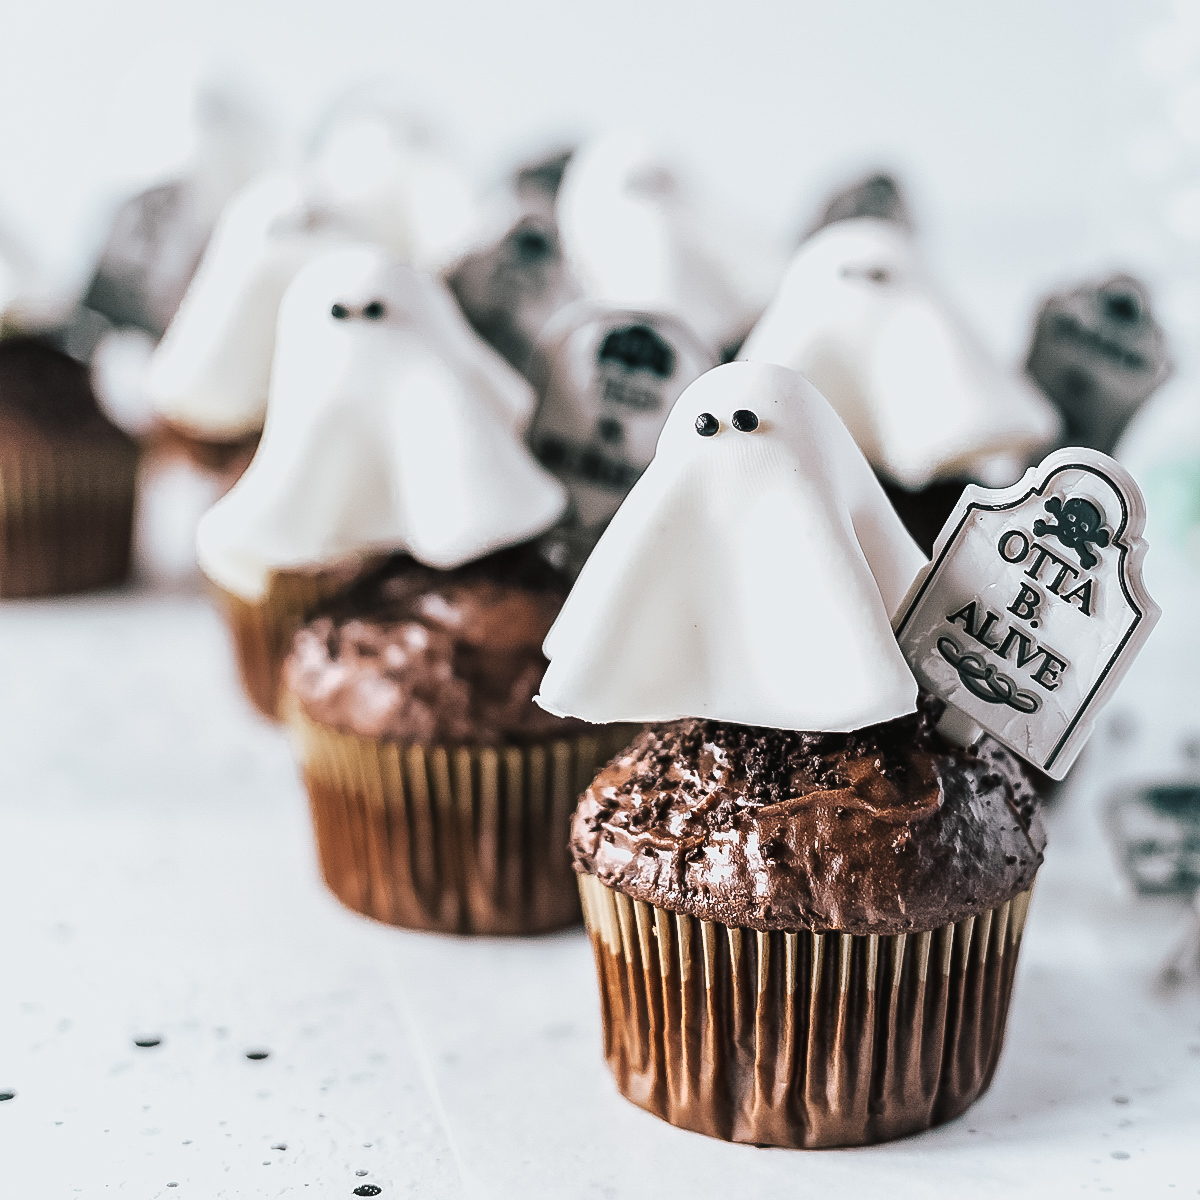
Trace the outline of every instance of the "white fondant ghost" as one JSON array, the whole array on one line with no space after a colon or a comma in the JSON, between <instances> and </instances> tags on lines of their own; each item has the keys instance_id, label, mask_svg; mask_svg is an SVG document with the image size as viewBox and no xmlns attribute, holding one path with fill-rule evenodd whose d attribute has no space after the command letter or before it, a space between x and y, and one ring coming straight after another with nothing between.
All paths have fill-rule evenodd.
<instances>
[{"instance_id":1,"label":"white fondant ghost","mask_svg":"<svg viewBox=\"0 0 1200 1200\"><path fill-rule=\"evenodd\" d=\"M200 265L175 316L150 361L145 386L157 414L199 436L219 440L233 440L262 428L266 407L279 306L286 289L304 265L345 238L335 228L312 226L298 181L287 175L271 172L255 179L230 202L218 223Z\"/></svg>"},{"instance_id":2,"label":"white fondant ghost","mask_svg":"<svg viewBox=\"0 0 1200 1200\"><path fill-rule=\"evenodd\" d=\"M372 106L351 105L329 117L319 134L311 158L298 175L267 174L251 182L227 205L193 281L149 367L146 386L158 414L201 437L231 441L261 428L266 407L279 303L301 267L340 242L371 241L402 261L433 270L463 251L475 223L474 204L466 181L420 135L414 124Z\"/></svg>"},{"instance_id":3,"label":"white fondant ghost","mask_svg":"<svg viewBox=\"0 0 1200 1200\"><path fill-rule=\"evenodd\" d=\"M200 565L214 582L250 601L261 598L275 569L334 565L372 552L404 550L431 567L446 569L535 536L553 523L566 505L563 487L535 463L520 440L534 405L529 386L470 331L443 284L387 258L379 248L355 245L331 252L305 267L283 301L267 421L259 449L247 472L201 521L196 540Z\"/></svg>"},{"instance_id":4,"label":"white fondant ghost","mask_svg":"<svg viewBox=\"0 0 1200 1200\"><path fill-rule=\"evenodd\" d=\"M797 369L829 399L874 467L903 487L916 491L939 479L968 476L996 486L1013 482L1033 455L1053 440L1060 424L1054 410L1038 392L994 364L939 297L919 263L911 235L898 223L871 218L839 221L816 232L798 250L776 296L739 354L740 359L775 363Z\"/></svg>"},{"instance_id":5,"label":"white fondant ghost","mask_svg":"<svg viewBox=\"0 0 1200 1200\"><path fill-rule=\"evenodd\" d=\"M305 171L307 199L318 212L332 214L353 238L383 245L393 257L424 270L439 271L465 252L478 232L480 217L470 182L434 144L411 115L372 104L350 104L329 118L320 132Z\"/></svg>"},{"instance_id":6,"label":"white fondant ghost","mask_svg":"<svg viewBox=\"0 0 1200 1200\"><path fill-rule=\"evenodd\" d=\"M557 201L557 219L565 258L585 297L610 306L669 313L680 317L715 350L743 335L764 307L777 282L782 264L774 250L750 228L722 217L710 205L702 207L650 140L637 132L615 130L579 148L566 167Z\"/></svg>"},{"instance_id":7,"label":"white fondant ghost","mask_svg":"<svg viewBox=\"0 0 1200 1200\"><path fill-rule=\"evenodd\" d=\"M550 663L537 701L549 711L595 722L664 721L691 716L786 729L848 731L913 712L917 686L893 636L889 620L925 559L904 529L864 458L826 400L796 372L766 363L732 363L712 369L684 391L666 422L653 460L603 534L544 644Z\"/></svg>"}]
</instances>

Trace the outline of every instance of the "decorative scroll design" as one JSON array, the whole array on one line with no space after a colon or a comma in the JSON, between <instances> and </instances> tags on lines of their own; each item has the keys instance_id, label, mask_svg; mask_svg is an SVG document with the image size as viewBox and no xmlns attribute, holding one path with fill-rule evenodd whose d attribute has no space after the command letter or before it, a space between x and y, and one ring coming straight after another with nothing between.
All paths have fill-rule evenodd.
<instances>
[{"instance_id":1,"label":"decorative scroll design","mask_svg":"<svg viewBox=\"0 0 1200 1200\"><path fill-rule=\"evenodd\" d=\"M937 648L942 657L957 671L964 686L976 696L989 703L1005 704L1022 713L1031 714L1040 710L1041 701L1037 696L1019 689L1013 680L986 662L980 654L964 652L953 637L943 636L938 639Z\"/></svg>"}]
</instances>

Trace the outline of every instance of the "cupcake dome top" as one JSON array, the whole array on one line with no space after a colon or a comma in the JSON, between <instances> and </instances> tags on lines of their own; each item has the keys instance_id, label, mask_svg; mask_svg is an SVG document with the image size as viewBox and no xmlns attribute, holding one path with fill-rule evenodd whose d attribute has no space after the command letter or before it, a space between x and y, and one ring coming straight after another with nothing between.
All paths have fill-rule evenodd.
<instances>
[{"instance_id":1,"label":"cupcake dome top","mask_svg":"<svg viewBox=\"0 0 1200 1200\"><path fill-rule=\"evenodd\" d=\"M544 645L551 662L538 701L551 712L600 723L699 717L785 729L847 731L912 712L918 689L891 631L890 618L925 559L897 518L860 451L824 398L795 372L767 363L733 363L710 370L683 392L667 419L653 460L603 534Z\"/></svg>"},{"instance_id":2,"label":"cupcake dome top","mask_svg":"<svg viewBox=\"0 0 1200 1200\"><path fill-rule=\"evenodd\" d=\"M552 570L531 546L513 547L451 571L433 571L409 559L395 559L318 615L297 633L284 675L289 689L309 718L325 726L366 738L422 745L513 745L572 735L581 727L546 713L532 702L546 664L540 646L568 590L564 577Z\"/></svg>"},{"instance_id":3,"label":"cupcake dome top","mask_svg":"<svg viewBox=\"0 0 1200 1200\"><path fill-rule=\"evenodd\" d=\"M988 738L976 752L952 750L933 730L940 703L925 699L918 714L848 734L801 733L689 720L648 729L598 775L580 802L573 824L572 849L577 869L640 901L737 928L892 935L932 930L1003 903L1032 886L1046 842L1031 786L1014 756Z\"/></svg>"},{"instance_id":4,"label":"cupcake dome top","mask_svg":"<svg viewBox=\"0 0 1200 1200\"><path fill-rule=\"evenodd\" d=\"M196 544L201 567L219 585L251 602L264 594L272 570L335 565L373 552L402 550L435 569L447 569L535 536L554 522L565 505L565 491L532 458L521 441L534 404L528 384L471 332L444 285L397 262L371 246L352 246L316 260L297 277L282 305L268 416L260 448L245 475L201 520Z\"/></svg>"}]
</instances>

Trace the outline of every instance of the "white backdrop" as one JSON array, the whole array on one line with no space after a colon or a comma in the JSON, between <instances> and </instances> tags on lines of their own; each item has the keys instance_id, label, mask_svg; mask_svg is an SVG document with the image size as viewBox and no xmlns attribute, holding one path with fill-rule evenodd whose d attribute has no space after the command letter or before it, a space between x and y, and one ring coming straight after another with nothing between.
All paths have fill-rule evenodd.
<instances>
[{"instance_id":1,"label":"white backdrop","mask_svg":"<svg viewBox=\"0 0 1200 1200\"><path fill-rule=\"evenodd\" d=\"M82 277L111 206L130 191L162 176L187 157L191 98L199 78L232 71L258 91L285 144L294 145L330 98L361 79L395 79L446 129L482 182L499 172L514 152L615 121L646 123L665 136L698 176L775 230L791 231L805 224L828 188L859 169L884 163L903 173L939 272L999 352L1014 358L1024 346L1032 304L1049 285L1117 265L1140 270L1160 286L1169 321L1185 334L1199 309L1181 278L1179 234L1167 235L1167 196L1187 178L1200 118L1191 112L1195 5L1113 0L852 0L607 0L604 4L537 0L338 0L115 0L45 4L0 0L0 220L31 248L63 287Z\"/></svg>"}]
</instances>

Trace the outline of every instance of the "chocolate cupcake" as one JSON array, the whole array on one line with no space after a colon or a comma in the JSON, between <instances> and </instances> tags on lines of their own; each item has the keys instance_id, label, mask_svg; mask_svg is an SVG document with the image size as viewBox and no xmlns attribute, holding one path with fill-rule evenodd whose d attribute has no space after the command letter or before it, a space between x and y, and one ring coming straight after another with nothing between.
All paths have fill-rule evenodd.
<instances>
[{"instance_id":1,"label":"chocolate cupcake","mask_svg":"<svg viewBox=\"0 0 1200 1200\"><path fill-rule=\"evenodd\" d=\"M323 876L334 894L353 910L396 925L455 933L530 934L578 922L579 896L567 847L572 807L599 765L628 741L632 728L598 728L552 716L532 703L546 665L540 646L567 593L567 582L529 546L503 551L451 571L435 571L400 557L300 629L284 672L289 715L311 803Z\"/></svg>"},{"instance_id":2,"label":"chocolate cupcake","mask_svg":"<svg viewBox=\"0 0 1200 1200\"><path fill-rule=\"evenodd\" d=\"M987 1087L999 1054L1026 909L1044 844L1031 790L1014 756L993 741L963 750L936 732L941 703L921 697L889 624L923 561L835 411L801 376L777 366L738 362L712 370L685 392L668 419L654 460L601 539L546 642L549 666L537 701L552 712L592 721L639 720L650 726L596 777L576 811L571 842L598 968L606 1055L623 1095L672 1123L727 1140L795 1147L859 1145L913 1133L959 1114Z\"/></svg>"},{"instance_id":3,"label":"chocolate cupcake","mask_svg":"<svg viewBox=\"0 0 1200 1200\"><path fill-rule=\"evenodd\" d=\"M1029 376L1057 406L1063 417L1063 444L1090 446L1111 455L1132 417L1170 374L1171 367L1164 333L1152 313L1147 287L1129 275L1116 274L1096 283L1087 283L1047 298L1038 312L1026 366Z\"/></svg>"},{"instance_id":4,"label":"chocolate cupcake","mask_svg":"<svg viewBox=\"0 0 1200 1200\"><path fill-rule=\"evenodd\" d=\"M969 753L946 744L932 728L936 702L917 715L843 735L792 732L694 720L656 726L598 775L578 807L572 837L600 979L606 1057L623 1094L671 1123L728 1140L809 1148L879 1142L919 1131L958 1116L987 1088L997 1064L1031 888L1045 839L1032 808L1033 792L1014 756L992 741Z\"/></svg>"},{"instance_id":5,"label":"chocolate cupcake","mask_svg":"<svg viewBox=\"0 0 1200 1200\"><path fill-rule=\"evenodd\" d=\"M920 262L906 207L893 181L873 175L831 201L819 227L798 248L777 295L739 353L740 359L776 363L802 372L830 401L875 470L906 526L927 554L967 481L999 486L1014 482L1026 467L1058 434L1058 418L1047 401L1021 378L1001 370L942 298Z\"/></svg>"},{"instance_id":6,"label":"chocolate cupcake","mask_svg":"<svg viewBox=\"0 0 1200 1200\"><path fill-rule=\"evenodd\" d=\"M134 441L102 415L92 391L85 366L32 338L16 337L0 341L0 597L13 598L65 594L112 586L123 582L129 574L138 454Z\"/></svg>"},{"instance_id":7,"label":"chocolate cupcake","mask_svg":"<svg viewBox=\"0 0 1200 1200\"><path fill-rule=\"evenodd\" d=\"M277 714L279 672L295 631L312 611L393 552L404 551L435 569L448 569L538 535L553 523L566 504L562 487L534 462L522 442L535 401L527 383L471 332L443 284L397 263L375 248L361 245L333 251L301 271L282 304L268 415L261 444L246 474L201 520L196 538L200 566L216 586L229 620L243 682L253 702L268 717Z\"/></svg>"}]
</instances>

